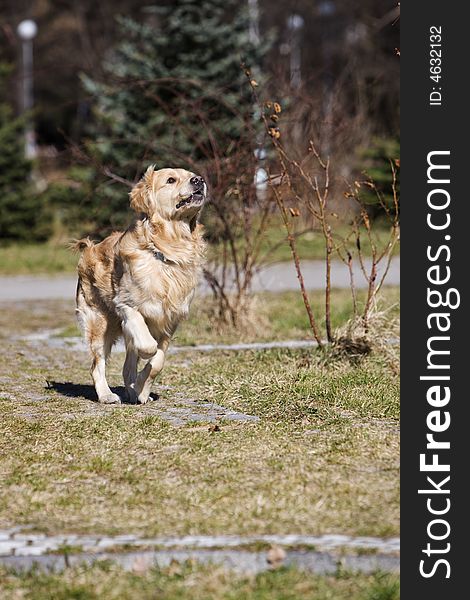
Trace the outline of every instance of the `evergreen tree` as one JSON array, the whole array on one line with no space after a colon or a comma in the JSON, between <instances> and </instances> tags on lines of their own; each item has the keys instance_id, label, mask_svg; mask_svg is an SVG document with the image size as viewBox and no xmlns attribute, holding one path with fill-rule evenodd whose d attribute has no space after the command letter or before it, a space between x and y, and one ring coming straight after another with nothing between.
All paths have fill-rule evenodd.
<instances>
[{"instance_id":1,"label":"evergreen tree","mask_svg":"<svg viewBox=\"0 0 470 600\"><path fill-rule=\"evenodd\" d=\"M201 172L207 177L214 177L214 163L220 164L246 147L247 161L253 163L253 140L247 140L247 121L251 120L252 104L250 93L241 65L243 61L252 66L258 64L264 48L255 48L250 44L248 15L237 0L176 0L163 6L149 8L146 23L138 23L127 18L121 20L123 40L104 63L105 81L100 83L84 77L84 85L95 99L95 125L88 151L102 172L116 176L114 183L103 184L96 190L100 205L98 225L121 226L128 213L125 189L115 183L120 178L134 182L147 164L156 163L158 167L175 165ZM226 189L221 191L222 197L232 183L226 181Z\"/></svg>"},{"instance_id":2,"label":"evergreen tree","mask_svg":"<svg viewBox=\"0 0 470 600\"><path fill-rule=\"evenodd\" d=\"M400 198L400 140L397 138L376 138L371 141L370 146L361 154L361 163L363 167L365 162L365 174L373 183L381 195L386 207L393 211L394 207L393 196L393 180L392 165L395 171L395 184L397 197ZM385 211L378 201L376 193L366 189L361 196L365 204L368 205L370 215L374 218L384 216Z\"/></svg>"},{"instance_id":3,"label":"evergreen tree","mask_svg":"<svg viewBox=\"0 0 470 600\"><path fill-rule=\"evenodd\" d=\"M46 237L46 232L41 230L41 212L38 205L38 198L33 191L30 183L31 167L31 162L25 158L24 145L24 124L23 120L14 116L13 109L5 98L0 97L0 238L2 242L15 241L29 241ZM0 62L0 89L7 89L4 85L10 70L8 65Z\"/></svg>"}]
</instances>

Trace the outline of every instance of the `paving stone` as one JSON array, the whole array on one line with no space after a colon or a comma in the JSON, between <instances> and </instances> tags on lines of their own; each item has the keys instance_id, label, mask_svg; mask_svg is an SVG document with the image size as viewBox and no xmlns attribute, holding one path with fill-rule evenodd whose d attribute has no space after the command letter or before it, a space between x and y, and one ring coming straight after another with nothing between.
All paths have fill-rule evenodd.
<instances>
[{"instance_id":1,"label":"paving stone","mask_svg":"<svg viewBox=\"0 0 470 600\"><path fill-rule=\"evenodd\" d=\"M80 536L76 535L64 534L66 535L57 535L49 537L48 540L52 542L58 546L58 547L63 546L68 546L75 545L80 540Z\"/></svg>"},{"instance_id":2,"label":"paving stone","mask_svg":"<svg viewBox=\"0 0 470 600\"><path fill-rule=\"evenodd\" d=\"M0 556L6 556L14 554L17 549L21 548L26 546L24 542L20 541L8 540L0 542Z\"/></svg>"},{"instance_id":3,"label":"paving stone","mask_svg":"<svg viewBox=\"0 0 470 600\"><path fill-rule=\"evenodd\" d=\"M70 545L74 545L82 547L85 550L91 550L97 548L97 546L101 538L99 537L92 537L84 536L82 537L77 537L77 539Z\"/></svg>"},{"instance_id":4,"label":"paving stone","mask_svg":"<svg viewBox=\"0 0 470 600\"><path fill-rule=\"evenodd\" d=\"M96 547L98 551L104 549L116 546L120 544L122 542L118 542L111 538L107 538L100 540L96 545Z\"/></svg>"},{"instance_id":5,"label":"paving stone","mask_svg":"<svg viewBox=\"0 0 470 600\"><path fill-rule=\"evenodd\" d=\"M56 541L54 540L47 540L47 541L32 547L33 548L38 548L42 550L42 553L45 553L49 551L54 551L58 550L61 546L64 546L64 544ZM31 545L27 547L31 548Z\"/></svg>"},{"instance_id":6,"label":"paving stone","mask_svg":"<svg viewBox=\"0 0 470 600\"><path fill-rule=\"evenodd\" d=\"M14 540L23 541L30 543L35 543L39 541L43 540L47 537L46 536L45 534L31 534L19 533L15 533L12 537Z\"/></svg>"},{"instance_id":7,"label":"paving stone","mask_svg":"<svg viewBox=\"0 0 470 600\"><path fill-rule=\"evenodd\" d=\"M8 568L11 568L20 571L29 571L34 568L44 572L58 572L64 570L67 566L64 557L61 555L44 555L42 556L14 556L0 557L0 564Z\"/></svg>"},{"instance_id":8,"label":"paving stone","mask_svg":"<svg viewBox=\"0 0 470 600\"><path fill-rule=\"evenodd\" d=\"M118 535L111 538L109 539L113 539L115 543L119 543L124 544L138 540L137 536L129 534L130 535Z\"/></svg>"},{"instance_id":9,"label":"paving stone","mask_svg":"<svg viewBox=\"0 0 470 600\"><path fill-rule=\"evenodd\" d=\"M55 550L55 548L44 546L24 546L16 549L15 554L17 556L39 556L45 554L49 550Z\"/></svg>"}]
</instances>

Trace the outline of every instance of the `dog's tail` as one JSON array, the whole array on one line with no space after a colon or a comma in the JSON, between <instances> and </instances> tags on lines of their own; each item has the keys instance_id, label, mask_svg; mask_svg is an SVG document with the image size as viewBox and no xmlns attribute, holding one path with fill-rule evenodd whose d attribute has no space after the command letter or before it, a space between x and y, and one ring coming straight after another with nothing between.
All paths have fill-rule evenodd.
<instances>
[{"instance_id":1,"label":"dog's tail","mask_svg":"<svg viewBox=\"0 0 470 600\"><path fill-rule=\"evenodd\" d=\"M87 248L90 248L94 246L94 242L88 237L77 240L74 240L70 241L67 245L68 249L75 253L81 252Z\"/></svg>"}]
</instances>

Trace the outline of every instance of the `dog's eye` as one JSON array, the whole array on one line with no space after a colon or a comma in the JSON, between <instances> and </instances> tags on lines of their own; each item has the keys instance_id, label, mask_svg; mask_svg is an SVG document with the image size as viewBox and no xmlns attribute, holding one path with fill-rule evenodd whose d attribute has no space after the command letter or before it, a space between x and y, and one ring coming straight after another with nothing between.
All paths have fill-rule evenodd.
<instances>
[{"instance_id":1,"label":"dog's eye","mask_svg":"<svg viewBox=\"0 0 470 600\"><path fill-rule=\"evenodd\" d=\"M176 179L172 177L169 177L167 180L167 184L172 184L176 182Z\"/></svg>"}]
</instances>

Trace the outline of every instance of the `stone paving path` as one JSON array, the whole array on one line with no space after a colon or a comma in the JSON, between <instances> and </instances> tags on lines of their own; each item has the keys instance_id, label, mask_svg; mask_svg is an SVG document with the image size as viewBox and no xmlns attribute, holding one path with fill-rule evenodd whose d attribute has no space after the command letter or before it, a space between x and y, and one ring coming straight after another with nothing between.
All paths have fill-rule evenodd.
<instances>
[{"instance_id":1,"label":"stone paving path","mask_svg":"<svg viewBox=\"0 0 470 600\"><path fill-rule=\"evenodd\" d=\"M201 344L192 346L188 345L184 346L170 346L167 354L175 354L183 352L202 352L227 351L263 350L278 349L300 349L317 347L318 343L314 340L276 340L278 341L247 343L221 344ZM77 336L65 337L53 337L62 330L46 330L22 336L18 336L12 339L20 340L35 343L45 343L49 346L55 348L64 348L75 351L80 351L87 352L87 347L83 339ZM125 349L122 340L118 340L113 349L118 352L124 352ZM390 338L385 341L392 345L399 344L399 338ZM323 343L327 344L327 340L323 340Z\"/></svg>"},{"instance_id":2,"label":"stone paving path","mask_svg":"<svg viewBox=\"0 0 470 600\"><path fill-rule=\"evenodd\" d=\"M203 352L226 351L262 350L277 349L292 349L313 348L318 346L317 342L313 340L286 340L284 341L263 342L249 343L219 344L203 344L191 346L170 346L167 354L175 354L183 352ZM75 336L65 337L54 337L62 330L45 330L26 335L15 337L11 339L32 342L33 344L46 343L49 347L56 348L63 348L75 351L80 351L87 352L87 347L82 337ZM121 352L125 351L124 345L122 340L118 340L114 347L114 351Z\"/></svg>"},{"instance_id":3,"label":"stone paving path","mask_svg":"<svg viewBox=\"0 0 470 600\"><path fill-rule=\"evenodd\" d=\"M18 556L0 557L0 564L12 568L16 571L35 569L58 572L75 565L92 564L99 560L109 560L126 570L141 574L153 567L165 568L176 562L196 561L201 564L217 565L241 574L256 574L273 568L269 561L268 552L252 552L240 550L223 550L196 550L190 551L180 550L127 552L123 553L102 553L98 555L89 553L71 554L51 554L39 556ZM366 573L372 573L377 571L398 573L400 569L400 560L398 556L382 554L366 555L351 555L335 556L324 552L293 550L287 552L284 560L275 566L293 567L318 574L334 574L340 566L344 570Z\"/></svg>"},{"instance_id":4,"label":"stone paving path","mask_svg":"<svg viewBox=\"0 0 470 600\"><path fill-rule=\"evenodd\" d=\"M93 562L98 559L110 559L129 570L144 570L156 564L161 567L169 565L173 560L182 561L194 559L202 563L215 563L240 572L259 572L270 568L269 557L266 551L251 551L242 547L260 543L284 548L285 558L282 562L287 566L291 565L318 573L330 573L336 571L339 564L345 568L366 572L371 572L378 569L397 572L399 568L400 538L353 537L342 535L327 535L319 536L301 535L199 536L144 538L133 535L108 536L67 534L50 536L28 532L23 526L0 530L0 564L26 570L34 565L44 569L62 569L72 564Z\"/></svg>"},{"instance_id":5,"label":"stone paving path","mask_svg":"<svg viewBox=\"0 0 470 600\"><path fill-rule=\"evenodd\" d=\"M159 397L156 402L151 402L145 406L145 410L142 416L155 415L176 427L185 425L189 422L214 423L220 420L240 422L259 422L259 417L235 411L214 403L201 401L184 397L178 393L173 393L171 398L165 398ZM143 409L139 404L136 408Z\"/></svg>"},{"instance_id":6,"label":"stone paving path","mask_svg":"<svg viewBox=\"0 0 470 600\"><path fill-rule=\"evenodd\" d=\"M85 398L91 401L85 409L77 413L69 411L65 405L60 418L73 420L79 417L98 417L120 409L123 407L135 409L135 418L144 418L150 416L156 416L176 427L184 426L191 422L205 424L223 422L259 422L259 417L233 410L211 402L189 398L178 392L172 391L170 397L158 396L153 393L149 402L144 405L126 404L126 394L123 386L111 388L122 398L123 404L107 405L99 404L96 400L96 394L93 386L85 384L76 384L68 382L47 382L47 388L54 390L64 396ZM33 421L44 415L43 410L49 399L49 395L28 395L29 405L25 408L20 405L11 409L11 414ZM15 399L14 395L7 392L2 392L2 397ZM164 392L172 388L160 385L158 388L160 392Z\"/></svg>"}]
</instances>

